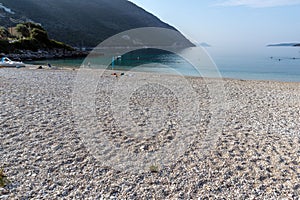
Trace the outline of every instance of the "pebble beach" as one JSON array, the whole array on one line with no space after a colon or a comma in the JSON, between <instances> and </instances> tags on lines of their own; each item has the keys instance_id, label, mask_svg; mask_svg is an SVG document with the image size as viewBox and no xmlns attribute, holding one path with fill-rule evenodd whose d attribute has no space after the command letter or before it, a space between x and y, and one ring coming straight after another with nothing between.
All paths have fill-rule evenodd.
<instances>
[{"instance_id":1,"label":"pebble beach","mask_svg":"<svg viewBox=\"0 0 300 200\"><path fill-rule=\"evenodd\" d=\"M224 121L221 128L214 133L213 143L209 149L204 149L211 113L209 106L211 99L206 85L220 80L206 80L194 77L185 77L195 94L194 102L200 105L201 117L190 134L194 134L193 139L177 157L163 165L148 166L137 172L121 170L113 165L112 161L106 162L100 159L82 137L82 131L78 126L78 120L73 108L73 92L78 70L57 69L52 70L27 67L23 69L0 68L0 165L9 181L4 188L0 188L0 199L300 199L300 83L290 83L271 81L253 81L222 79L224 90ZM101 134L105 134L110 142L135 154L154 152L173 141L180 131L175 125L189 123L176 118L176 113L170 113L171 124L162 127L155 136L136 139L122 126L113 126L113 113L109 110L109 104L96 103L97 118ZM147 107L155 97L148 94L152 91L163 96L172 92L165 90L155 85L149 88L144 88L131 94L131 115L139 116L139 110L133 108ZM108 73L102 76L99 85L108 83L127 82L134 81L138 76L140 80L148 80L154 74L132 72L128 75L117 77ZM178 98L160 98L157 104L162 104L174 111L178 105ZM110 94L108 89L97 88L96 100L105 103ZM138 117L136 123L146 122L146 118ZM160 78L168 79L168 75L164 75ZM101 137L97 142L101 145Z\"/></svg>"}]
</instances>

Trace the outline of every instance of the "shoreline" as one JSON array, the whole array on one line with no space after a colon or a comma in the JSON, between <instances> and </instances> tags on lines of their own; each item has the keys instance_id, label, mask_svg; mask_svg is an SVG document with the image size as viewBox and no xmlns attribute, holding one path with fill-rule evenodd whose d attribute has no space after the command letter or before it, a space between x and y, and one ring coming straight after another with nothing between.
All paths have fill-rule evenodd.
<instances>
[{"instance_id":1,"label":"shoreline","mask_svg":"<svg viewBox=\"0 0 300 200\"><path fill-rule=\"evenodd\" d=\"M77 50L73 51L64 50L56 49L58 50L54 50L48 51L42 50L35 52L28 50L20 50L21 53L12 53L4 54L6 53L1 53L1 57L8 57L13 60L18 61L36 61L50 59L61 59L78 58L82 58L87 56L90 52L88 51L81 51Z\"/></svg>"},{"instance_id":2,"label":"shoreline","mask_svg":"<svg viewBox=\"0 0 300 200\"><path fill-rule=\"evenodd\" d=\"M264 82L269 83L267 82L281 83L285 83L300 84L300 81L287 81L277 80L273 80L263 79L265 80L257 79L243 79L239 78L221 77L208 77L192 76L180 75L164 73L159 72L137 71L132 71L116 69L117 70L107 69L105 70L108 71L112 73L117 72L124 72L124 73L128 72L139 73L154 74L170 76L180 76L188 78L193 78L217 79L228 80L245 81ZM26 66L25 70L30 68L32 70L36 69L40 66L42 66L44 70L51 70L48 66L44 65L29 64L25 64ZM78 67L66 66L62 66L64 67L58 67L51 69L54 70L65 70L63 69L70 70L74 70L76 71L82 68ZM96 69L90 68L86 68L84 69L91 70L104 70L102 69Z\"/></svg>"}]
</instances>

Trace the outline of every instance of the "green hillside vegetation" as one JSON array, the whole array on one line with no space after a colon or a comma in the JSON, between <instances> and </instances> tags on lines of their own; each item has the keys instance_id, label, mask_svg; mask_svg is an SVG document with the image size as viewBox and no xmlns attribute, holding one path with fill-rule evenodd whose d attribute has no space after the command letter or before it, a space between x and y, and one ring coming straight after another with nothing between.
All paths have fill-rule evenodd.
<instances>
[{"instance_id":1,"label":"green hillside vegetation","mask_svg":"<svg viewBox=\"0 0 300 200\"><path fill-rule=\"evenodd\" d=\"M5 53L14 51L19 50L30 50L32 51L43 50L60 49L73 50L73 48L61 42L50 39L47 32L41 25L29 22L26 23L18 24L13 28L15 33L11 33L4 27L0 27L0 51Z\"/></svg>"},{"instance_id":2,"label":"green hillside vegetation","mask_svg":"<svg viewBox=\"0 0 300 200\"><path fill-rule=\"evenodd\" d=\"M12 37L8 31L5 27L1 27L0 25L0 52L7 52L11 51L12 45L11 46L8 40L9 38L13 38Z\"/></svg>"},{"instance_id":3,"label":"green hillside vegetation","mask_svg":"<svg viewBox=\"0 0 300 200\"><path fill-rule=\"evenodd\" d=\"M4 40L8 38L12 37L8 30L4 27L0 26L0 39Z\"/></svg>"}]
</instances>

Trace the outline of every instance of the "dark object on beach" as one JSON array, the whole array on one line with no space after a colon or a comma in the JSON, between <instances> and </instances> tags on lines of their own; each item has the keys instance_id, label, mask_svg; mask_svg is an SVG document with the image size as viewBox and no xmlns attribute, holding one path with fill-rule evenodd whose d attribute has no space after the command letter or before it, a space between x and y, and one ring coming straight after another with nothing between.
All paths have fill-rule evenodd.
<instances>
[{"instance_id":1,"label":"dark object on beach","mask_svg":"<svg viewBox=\"0 0 300 200\"><path fill-rule=\"evenodd\" d=\"M152 165L152 167L151 165L149 169L151 173L158 173L159 171L159 170L158 166L156 166Z\"/></svg>"},{"instance_id":2,"label":"dark object on beach","mask_svg":"<svg viewBox=\"0 0 300 200\"><path fill-rule=\"evenodd\" d=\"M10 181L8 180L6 174L5 176L4 171L1 167L0 169L0 187L2 188L6 186L8 184L9 184Z\"/></svg>"},{"instance_id":3,"label":"dark object on beach","mask_svg":"<svg viewBox=\"0 0 300 200\"><path fill-rule=\"evenodd\" d=\"M53 66L49 63L47 64L50 69L51 67Z\"/></svg>"},{"instance_id":4,"label":"dark object on beach","mask_svg":"<svg viewBox=\"0 0 300 200\"><path fill-rule=\"evenodd\" d=\"M42 68L44 67L40 66L36 69L44 69Z\"/></svg>"},{"instance_id":5,"label":"dark object on beach","mask_svg":"<svg viewBox=\"0 0 300 200\"><path fill-rule=\"evenodd\" d=\"M122 76L123 76L126 74L124 73L119 74Z\"/></svg>"}]
</instances>

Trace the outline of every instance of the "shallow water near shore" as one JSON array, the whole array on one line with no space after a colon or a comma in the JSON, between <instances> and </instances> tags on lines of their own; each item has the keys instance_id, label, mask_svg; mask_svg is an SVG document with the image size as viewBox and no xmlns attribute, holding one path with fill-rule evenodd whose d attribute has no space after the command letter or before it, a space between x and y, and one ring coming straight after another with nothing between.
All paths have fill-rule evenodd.
<instances>
[{"instance_id":1,"label":"shallow water near shore","mask_svg":"<svg viewBox=\"0 0 300 200\"><path fill-rule=\"evenodd\" d=\"M228 54L220 53L220 49L212 47L207 49L208 52L218 68L222 77L229 78L249 80L272 80L288 82L300 82L300 48L294 47L276 47L262 48L254 53L250 53ZM167 53L159 54L149 54L131 53L129 56L127 55L122 56L121 59L115 59L113 69L118 70L136 70L146 72L156 72L161 73L174 74L174 70L178 74L186 76L201 76L201 72L197 71L193 66L177 55ZM31 64L46 65L47 63L51 63L51 65L62 67L76 67L78 68L83 65L87 65L89 63L85 63L84 58L78 59L63 59L34 61L29 63ZM96 59L101 60L101 56ZM112 65L107 68L112 69ZM211 70L208 66L206 70Z\"/></svg>"}]
</instances>

